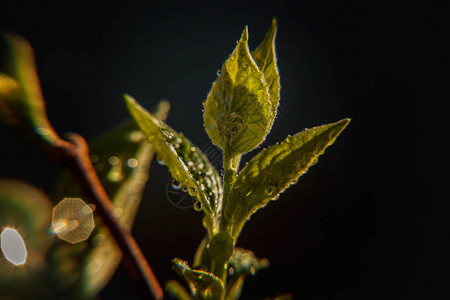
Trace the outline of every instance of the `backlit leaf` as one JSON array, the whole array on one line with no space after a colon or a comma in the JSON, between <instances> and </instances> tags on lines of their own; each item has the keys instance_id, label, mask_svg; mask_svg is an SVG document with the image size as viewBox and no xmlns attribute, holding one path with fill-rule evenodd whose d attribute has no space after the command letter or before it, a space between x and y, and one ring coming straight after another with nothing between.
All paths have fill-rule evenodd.
<instances>
[{"instance_id":1,"label":"backlit leaf","mask_svg":"<svg viewBox=\"0 0 450 300\"><path fill-rule=\"evenodd\" d=\"M272 118L275 118L280 97L280 78L277 65L277 61L275 49L275 41L277 29L276 19L273 19L271 26L268 32L263 41L251 54L259 68L263 73L267 84L269 88L269 98L271 103L273 115Z\"/></svg>"},{"instance_id":2,"label":"backlit leaf","mask_svg":"<svg viewBox=\"0 0 450 300\"><path fill-rule=\"evenodd\" d=\"M2 53L0 73L0 120L8 124L28 129L33 131L37 134L45 141L53 145L57 145L62 142L47 119L45 104L41 90L32 48L27 41L19 36L12 34L3 34L0 43L5 45L6 52Z\"/></svg>"},{"instance_id":3,"label":"backlit leaf","mask_svg":"<svg viewBox=\"0 0 450 300\"><path fill-rule=\"evenodd\" d=\"M185 279L190 287L192 292L197 298L202 299L207 299L211 300L216 299L220 299L223 291L224 287L222 280L211 273L204 271L191 269L186 262L178 259L173 259L173 265L175 270L179 275L181 277Z\"/></svg>"},{"instance_id":4,"label":"backlit leaf","mask_svg":"<svg viewBox=\"0 0 450 300\"><path fill-rule=\"evenodd\" d=\"M206 131L214 144L230 155L234 156L248 152L258 146L265 138L271 128L274 115L273 107L269 99L269 87L264 76L253 59L248 48L248 30L245 28L240 40L233 52L223 65L217 80L213 84L204 104L204 123ZM257 52L264 52L263 49Z\"/></svg>"},{"instance_id":5,"label":"backlit leaf","mask_svg":"<svg viewBox=\"0 0 450 300\"><path fill-rule=\"evenodd\" d=\"M306 172L309 167L314 164L327 147L333 143L342 130L346 127L350 120L344 118L343 120L330 124L305 130L291 137L286 138L283 142L272 146L263 150L254 157L240 172L227 201L227 205L224 207L221 222L221 229L230 232L234 239L236 239L242 227L248 218L256 211L267 204L270 200L275 198L297 179L301 175Z\"/></svg>"},{"instance_id":6,"label":"backlit leaf","mask_svg":"<svg viewBox=\"0 0 450 300\"><path fill-rule=\"evenodd\" d=\"M220 212L222 204L222 189L220 177L215 169L198 147L196 147L185 137L180 133L178 133L164 123L158 120L141 106L130 96L125 95L127 106L131 114L154 148L158 157L169 169L173 178L179 183L181 188L185 187L189 190L189 194L194 197L200 202L205 213L209 216L215 216Z\"/></svg>"}]
</instances>

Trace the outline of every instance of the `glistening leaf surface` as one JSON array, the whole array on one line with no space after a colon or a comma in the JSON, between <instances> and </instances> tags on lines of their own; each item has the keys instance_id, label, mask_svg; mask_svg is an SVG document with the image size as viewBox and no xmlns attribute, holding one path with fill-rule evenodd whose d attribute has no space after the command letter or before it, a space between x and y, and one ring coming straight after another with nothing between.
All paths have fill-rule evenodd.
<instances>
[{"instance_id":1,"label":"glistening leaf surface","mask_svg":"<svg viewBox=\"0 0 450 300\"><path fill-rule=\"evenodd\" d=\"M344 119L338 122L305 130L291 137L286 138L283 142L272 146L263 150L250 160L239 174L227 201L227 204L224 208L221 221L221 227L229 232L236 239L239 234L242 227L248 218L260 208L266 205L268 201L275 198L297 179L301 175L306 172L309 167L314 164L327 147L333 143L337 137L350 121L349 119Z\"/></svg>"},{"instance_id":2,"label":"glistening leaf surface","mask_svg":"<svg viewBox=\"0 0 450 300\"><path fill-rule=\"evenodd\" d=\"M234 156L248 152L255 148L264 140L272 125L273 116L272 105L269 99L269 88L262 73L253 59L248 48L248 31L246 27L240 40L233 52L223 65L220 74L211 89L204 104L204 123L206 131L213 142L229 155Z\"/></svg>"},{"instance_id":3,"label":"glistening leaf surface","mask_svg":"<svg viewBox=\"0 0 450 300\"><path fill-rule=\"evenodd\" d=\"M130 96L125 95L127 106L130 113L145 134L147 139L154 148L160 160L168 167L173 178L184 187L190 189L200 203L207 216L216 216L221 209L222 203L222 189L220 177L215 169L199 148L194 146L188 139L168 126L164 123L158 120L141 106Z\"/></svg>"},{"instance_id":4,"label":"glistening leaf surface","mask_svg":"<svg viewBox=\"0 0 450 300\"><path fill-rule=\"evenodd\" d=\"M22 127L33 130L45 141L51 144L56 145L62 142L53 129L47 118L43 96L41 90L35 62L33 49L27 41L21 37L13 34L2 34L0 44L4 44L7 50L2 55L2 65L0 71L0 118L4 122L11 125Z\"/></svg>"},{"instance_id":5,"label":"glistening leaf surface","mask_svg":"<svg viewBox=\"0 0 450 300\"><path fill-rule=\"evenodd\" d=\"M178 259L173 259L173 267L180 277L184 278L190 287L195 296L199 299L207 299L211 300L216 299L220 299L221 295L223 291L224 287L222 280L211 273L204 271L191 269L186 262Z\"/></svg>"}]
</instances>

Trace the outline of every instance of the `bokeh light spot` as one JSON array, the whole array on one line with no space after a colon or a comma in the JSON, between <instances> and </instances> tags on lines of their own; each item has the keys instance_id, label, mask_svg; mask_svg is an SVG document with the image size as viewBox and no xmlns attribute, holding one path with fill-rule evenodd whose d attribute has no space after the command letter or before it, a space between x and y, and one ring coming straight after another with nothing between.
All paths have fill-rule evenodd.
<instances>
[{"instance_id":1,"label":"bokeh light spot","mask_svg":"<svg viewBox=\"0 0 450 300\"><path fill-rule=\"evenodd\" d=\"M5 228L1 234L1 248L6 259L11 262L15 265L21 265L25 263L27 256L27 252L23 238L20 235L15 229L11 228Z\"/></svg>"},{"instance_id":2,"label":"bokeh light spot","mask_svg":"<svg viewBox=\"0 0 450 300\"><path fill-rule=\"evenodd\" d=\"M53 210L52 225L54 231L58 236L60 238L70 243L77 243L86 240L90 235L95 226L94 222L92 206L87 205L81 198L64 198L59 204L55 206Z\"/></svg>"}]
</instances>

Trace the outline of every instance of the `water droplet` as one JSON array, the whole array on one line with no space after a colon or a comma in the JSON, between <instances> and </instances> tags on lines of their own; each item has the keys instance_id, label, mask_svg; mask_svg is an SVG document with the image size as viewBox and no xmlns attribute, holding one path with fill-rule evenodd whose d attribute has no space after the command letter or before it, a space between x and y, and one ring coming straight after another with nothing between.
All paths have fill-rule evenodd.
<instances>
[{"instance_id":1,"label":"water droplet","mask_svg":"<svg viewBox=\"0 0 450 300\"><path fill-rule=\"evenodd\" d=\"M171 183L171 187L172 189L179 190L181 185L180 184L179 182L174 179L172 179Z\"/></svg>"},{"instance_id":2,"label":"water droplet","mask_svg":"<svg viewBox=\"0 0 450 300\"><path fill-rule=\"evenodd\" d=\"M201 211L202 209L202 205L200 201L195 201L194 204L194 209L197 211Z\"/></svg>"},{"instance_id":3,"label":"water droplet","mask_svg":"<svg viewBox=\"0 0 450 300\"><path fill-rule=\"evenodd\" d=\"M196 196L196 189L194 188L188 188L188 191L189 195L193 197Z\"/></svg>"},{"instance_id":4,"label":"water droplet","mask_svg":"<svg viewBox=\"0 0 450 300\"><path fill-rule=\"evenodd\" d=\"M162 166L165 166L165 164L161 159L157 159L157 163Z\"/></svg>"},{"instance_id":5,"label":"water droplet","mask_svg":"<svg viewBox=\"0 0 450 300\"><path fill-rule=\"evenodd\" d=\"M110 157L109 157L108 161L110 165L114 166L119 164L120 163L120 159L116 156L112 156Z\"/></svg>"},{"instance_id":6,"label":"water droplet","mask_svg":"<svg viewBox=\"0 0 450 300\"><path fill-rule=\"evenodd\" d=\"M280 198L280 194L277 195L273 198L271 200L275 201L279 199Z\"/></svg>"},{"instance_id":7,"label":"water droplet","mask_svg":"<svg viewBox=\"0 0 450 300\"><path fill-rule=\"evenodd\" d=\"M188 190L188 188L186 187L181 187L181 189L183 192L187 192Z\"/></svg>"},{"instance_id":8,"label":"water droplet","mask_svg":"<svg viewBox=\"0 0 450 300\"><path fill-rule=\"evenodd\" d=\"M91 154L90 157L91 162L94 163L98 162L99 160L99 159L98 155L94 154Z\"/></svg>"},{"instance_id":9,"label":"water droplet","mask_svg":"<svg viewBox=\"0 0 450 300\"><path fill-rule=\"evenodd\" d=\"M134 158L131 158L127 160L127 163L128 167L133 168L137 167L139 162L138 161L138 160Z\"/></svg>"},{"instance_id":10,"label":"water droplet","mask_svg":"<svg viewBox=\"0 0 450 300\"><path fill-rule=\"evenodd\" d=\"M228 272L230 276L234 275L235 271L233 267L230 267L228 270Z\"/></svg>"},{"instance_id":11,"label":"water droplet","mask_svg":"<svg viewBox=\"0 0 450 300\"><path fill-rule=\"evenodd\" d=\"M216 72L217 76L220 76L221 74L221 70L219 70Z\"/></svg>"},{"instance_id":12,"label":"water droplet","mask_svg":"<svg viewBox=\"0 0 450 300\"><path fill-rule=\"evenodd\" d=\"M165 138L170 141L173 137L172 131L171 133L170 131L165 129L161 129L161 132L164 137Z\"/></svg>"},{"instance_id":13,"label":"water droplet","mask_svg":"<svg viewBox=\"0 0 450 300\"><path fill-rule=\"evenodd\" d=\"M195 152L196 150L196 148L195 147L191 147L191 152Z\"/></svg>"},{"instance_id":14,"label":"water droplet","mask_svg":"<svg viewBox=\"0 0 450 300\"><path fill-rule=\"evenodd\" d=\"M255 275L256 274L256 270L254 266L251 266L249 270L251 275Z\"/></svg>"},{"instance_id":15,"label":"water droplet","mask_svg":"<svg viewBox=\"0 0 450 300\"><path fill-rule=\"evenodd\" d=\"M291 185L294 185L298 183L299 179L298 177L297 179L296 179L293 181L292 181Z\"/></svg>"}]
</instances>

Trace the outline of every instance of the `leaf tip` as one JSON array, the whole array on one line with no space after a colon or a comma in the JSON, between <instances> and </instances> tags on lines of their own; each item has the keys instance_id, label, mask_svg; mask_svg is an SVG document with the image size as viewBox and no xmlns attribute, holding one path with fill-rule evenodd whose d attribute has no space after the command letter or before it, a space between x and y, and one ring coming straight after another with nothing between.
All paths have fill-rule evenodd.
<instances>
[{"instance_id":1,"label":"leaf tip","mask_svg":"<svg viewBox=\"0 0 450 300\"><path fill-rule=\"evenodd\" d=\"M247 24L244 28L241 38L240 42L246 43L247 41L248 43L248 26Z\"/></svg>"},{"instance_id":2,"label":"leaf tip","mask_svg":"<svg viewBox=\"0 0 450 300\"><path fill-rule=\"evenodd\" d=\"M134 103L132 104L136 103L136 101L133 97L128 94L124 93L123 96L126 102L129 103Z\"/></svg>"}]
</instances>

